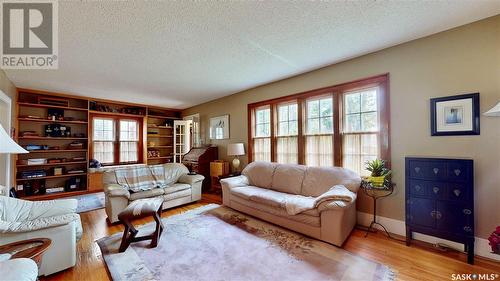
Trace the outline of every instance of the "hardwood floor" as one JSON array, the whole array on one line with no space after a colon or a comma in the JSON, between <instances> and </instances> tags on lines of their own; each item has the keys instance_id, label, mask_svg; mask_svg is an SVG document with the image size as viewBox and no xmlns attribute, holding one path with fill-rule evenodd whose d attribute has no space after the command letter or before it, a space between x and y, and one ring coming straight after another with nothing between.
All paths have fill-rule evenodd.
<instances>
[{"instance_id":1,"label":"hardwood floor","mask_svg":"<svg viewBox=\"0 0 500 281\"><path fill-rule=\"evenodd\" d=\"M476 257L476 265L470 265L465 262L466 258L464 254L453 252L444 252L431 248L424 243L416 243L409 248L402 242L391 240L381 233L372 233L365 239L363 231L355 229L344 245L344 249L360 256L388 265L396 271L397 280L451 280L452 274L483 273L500 273L500 263L490 261ZM124 230L121 225L108 226L105 220L106 216L103 208L95 211L88 212L81 214L84 234L78 245L77 254L77 264L74 268L42 278L40 280L110 280L109 276L98 246L94 241L101 238ZM162 217L166 217L177 214L211 203L216 203L220 204L221 200L220 196L203 194L203 199L199 202L164 211ZM139 225L153 220L146 219L135 222ZM500 277L494 279L500 281Z\"/></svg>"}]
</instances>

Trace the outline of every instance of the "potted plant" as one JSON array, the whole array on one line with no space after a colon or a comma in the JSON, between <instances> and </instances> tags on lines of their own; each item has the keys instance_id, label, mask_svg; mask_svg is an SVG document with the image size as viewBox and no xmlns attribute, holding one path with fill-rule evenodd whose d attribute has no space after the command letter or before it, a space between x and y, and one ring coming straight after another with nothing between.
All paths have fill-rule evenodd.
<instances>
[{"instance_id":1,"label":"potted plant","mask_svg":"<svg viewBox=\"0 0 500 281\"><path fill-rule=\"evenodd\" d=\"M370 172L371 172L371 176L367 179L372 183L373 186L379 187L383 186L386 181L386 179L390 179L390 176L392 172L391 170L386 168L385 165L385 161L380 159L375 159L371 161L366 161L365 165L365 169Z\"/></svg>"},{"instance_id":2,"label":"potted plant","mask_svg":"<svg viewBox=\"0 0 500 281\"><path fill-rule=\"evenodd\" d=\"M497 226L495 231L492 233L488 239L489 241L489 245L491 246L492 250L493 253L500 254L500 226Z\"/></svg>"}]
</instances>

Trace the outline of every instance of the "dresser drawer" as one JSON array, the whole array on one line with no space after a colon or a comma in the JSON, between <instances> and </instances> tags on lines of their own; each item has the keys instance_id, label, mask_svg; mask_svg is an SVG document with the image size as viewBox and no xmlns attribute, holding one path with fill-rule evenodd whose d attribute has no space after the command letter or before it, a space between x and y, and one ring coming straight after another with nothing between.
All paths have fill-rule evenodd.
<instances>
[{"instance_id":1,"label":"dresser drawer","mask_svg":"<svg viewBox=\"0 0 500 281\"><path fill-rule=\"evenodd\" d=\"M446 178L446 163L443 161L422 161L414 160L409 162L409 172L410 177L415 179L438 180L442 180Z\"/></svg>"},{"instance_id":2,"label":"dresser drawer","mask_svg":"<svg viewBox=\"0 0 500 281\"><path fill-rule=\"evenodd\" d=\"M414 196L425 197L433 199L446 199L446 183L443 182L419 180L411 179L409 183L409 189L410 195Z\"/></svg>"},{"instance_id":3,"label":"dresser drawer","mask_svg":"<svg viewBox=\"0 0 500 281\"><path fill-rule=\"evenodd\" d=\"M455 201L465 201L470 200L469 197L469 189L471 189L467 184L463 183L448 183L447 186L447 199Z\"/></svg>"},{"instance_id":4,"label":"dresser drawer","mask_svg":"<svg viewBox=\"0 0 500 281\"><path fill-rule=\"evenodd\" d=\"M470 167L467 162L462 162L464 161L458 162L451 161L447 163L447 180L457 182L466 182L470 180Z\"/></svg>"}]
</instances>

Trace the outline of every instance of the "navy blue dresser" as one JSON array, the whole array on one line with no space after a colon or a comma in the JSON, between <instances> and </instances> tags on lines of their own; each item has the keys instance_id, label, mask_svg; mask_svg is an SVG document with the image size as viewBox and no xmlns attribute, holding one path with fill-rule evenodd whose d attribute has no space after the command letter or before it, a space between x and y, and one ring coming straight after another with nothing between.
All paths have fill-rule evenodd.
<instances>
[{"instance_id":1,"label":"navy blue dresser","mask_svg":"<svg viewBox=\"0 0 500 281\"><path fill-rule=\"evenodd\" d=\"M407 157L405 162L406 168L406 242L410 246L413 231L464 244L468 263L473 264L474 258L474 196L473 160L459 159L419 158Z\"/></svg>"}]
</instances>

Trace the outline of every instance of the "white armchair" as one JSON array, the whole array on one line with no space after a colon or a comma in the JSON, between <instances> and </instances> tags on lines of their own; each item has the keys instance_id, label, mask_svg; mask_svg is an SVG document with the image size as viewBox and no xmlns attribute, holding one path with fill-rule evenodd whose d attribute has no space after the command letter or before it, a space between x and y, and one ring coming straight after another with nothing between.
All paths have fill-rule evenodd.
<instances>
[{"instance_id":1,"label":"white armchair","mask_svg":"<svg viewBox=\"0 0 500 281\"><path fill-rule=\"evenodd\" d=\"M52 240L51 246L44 254L39 272L39 275L47 275L72 267L76 264L76 243L81 238L82 232L80 217L76 212L77 204L77 200L73 199L60 200L40 201L33 202L4 196L0 196L0 245L22 240L37 238L48 238Z\"/></svg>"}]
</instances>

